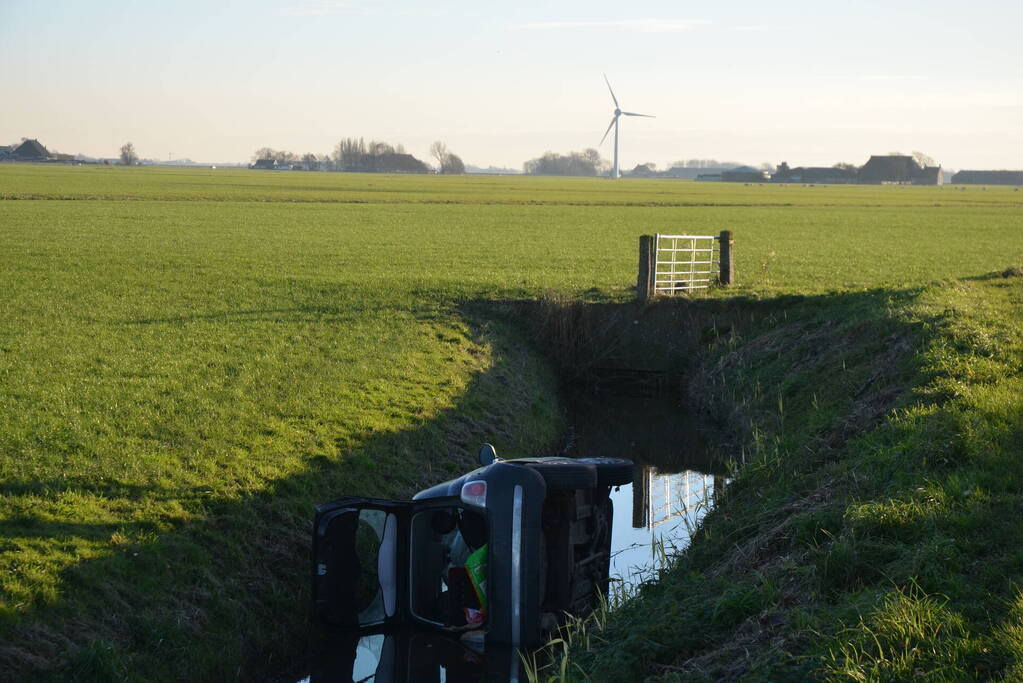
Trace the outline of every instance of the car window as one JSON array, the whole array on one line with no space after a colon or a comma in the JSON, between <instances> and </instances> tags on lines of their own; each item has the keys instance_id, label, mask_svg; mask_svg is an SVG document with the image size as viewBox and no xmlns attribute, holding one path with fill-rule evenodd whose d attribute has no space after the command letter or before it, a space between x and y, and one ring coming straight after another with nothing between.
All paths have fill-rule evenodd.
<instances>
[{"instance_id":1,"label":"car window","mask_svg":"<svg viewBox=\"0 0 1023 683\"><path fill-rule=\"evenodd\" d=\"M378 574L382 594L384 611L387 617L391 617L395 614L397 603L396 571L397 567L397 517L393 513L387 515L378 557Z\"/></svg>"},{"instance_id":2,"label":"car window","mask_svg":"<svg viewBox=\"0 0 1023 683\"><path fill-rule=\"evenodd\" d=\"M485 618L477 589L480 582L479 572L471 573L468 566L470 555L486 544L485 518L480 512L454 507L422 511L414 515L411 524L411 570L410 583L411 609L415 617L446 626L462 626L481 622Z\"/></svg>"},{"instance_id":3,"label":"car window","mask_svg":"<svg viewBox=\"0 0 1023 683\"><path fill-rule=\"evenodd\" d=\"M355 591L355 605L358 612L358 622L363 625L370 625L383 621L385 613L384 597L381 587L381 562L386 562L388 558L381 551L388 516L394 517L381 510L363 509L359 511L358 525L355 536L355 553L361 570L357 580ZM393 571L390 571L391 610L393 615ZM389 540L392 547L394 533L392 532ZM388 553L393 559L393 548Z\"/></svg>"}]
</instances>

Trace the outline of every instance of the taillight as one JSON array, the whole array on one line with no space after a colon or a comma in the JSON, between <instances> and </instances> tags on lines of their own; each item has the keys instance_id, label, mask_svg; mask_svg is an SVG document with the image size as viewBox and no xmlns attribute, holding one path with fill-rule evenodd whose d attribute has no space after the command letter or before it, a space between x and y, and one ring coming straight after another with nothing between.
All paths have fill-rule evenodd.
<instances>
[{"instance_id":1,"label":"taillight","mask_svg":"<svg viewBox=\"0 0 1023 683\"><path fill-rule=\"evenodd\" d=\"M472 481L463 484L460 495L461 500L464 504L482 508L486 508L486 500L487 486L485 481Z\"/></svg>"}]
</instances>

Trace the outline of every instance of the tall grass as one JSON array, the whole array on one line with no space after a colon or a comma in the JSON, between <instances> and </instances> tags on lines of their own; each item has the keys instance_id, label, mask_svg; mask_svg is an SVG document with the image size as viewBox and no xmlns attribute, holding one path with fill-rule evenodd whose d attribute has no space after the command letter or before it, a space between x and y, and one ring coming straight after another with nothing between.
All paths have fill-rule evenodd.
<instances>
[{"instance_id":1,"label":"tall grass","mask_svg":"<svg viewBox=\"0 0 1023 683\"><path fill-rule=\"evenodd\" d=\"M745 446L746 457L722 504L705 518L696 542L673 562L669 573L647 586L608 619L601 647L568 653L583 675L614 681L651 677L694 679L964 680L1014 677L1019 665L1020 526L1016 512L1023 499L1023 363L1023 280L1011 269L904 291L886 290L764 302L759 319L737 328L738 342L720 341L708 350L693 381L694 397L718 397L701 405L728 425L736 447Z\"/></svg>"}]
</instances>

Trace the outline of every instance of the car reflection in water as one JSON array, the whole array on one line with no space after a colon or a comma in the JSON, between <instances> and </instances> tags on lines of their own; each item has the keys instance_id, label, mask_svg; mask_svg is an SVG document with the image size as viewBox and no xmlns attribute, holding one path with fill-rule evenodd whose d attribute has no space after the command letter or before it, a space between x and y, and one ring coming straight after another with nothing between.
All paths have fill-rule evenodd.
<instances>
[{"instance_id":1,"label":"car reflection in water","mask_svg":"<svg viewBox=\"0 0 1023 683\"><path fill-rule=\"evenodd\" d=\"M456 639L420 629L349 638L338 637L314 657L307 670L311 673L302 682L323 683L372 681L376 683L465 683L515 681L524 680L517 651L511 648L497 648L489 646L486 656L462 644Z\"/></svg>"}]
</instances>

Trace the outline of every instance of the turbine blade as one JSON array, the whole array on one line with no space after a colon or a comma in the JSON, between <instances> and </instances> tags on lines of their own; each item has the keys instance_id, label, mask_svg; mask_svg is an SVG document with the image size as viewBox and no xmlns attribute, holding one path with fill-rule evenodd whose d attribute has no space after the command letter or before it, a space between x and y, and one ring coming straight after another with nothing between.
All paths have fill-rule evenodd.
<instances>
[{"instance_id":1,"label":"turbine blade","mask_svg":"<svg viewBox=\"0 0 1023 683\"><path fill-rule=\"evenodd\" d=\"M655 116L651 115L647 115L638 113L628 112L623 111L622 114L628 116L646 117L651 118L655 118Z\"/></svg>"},{"instance_id":2,"label":"turbine blade","mask_svg":"<svg viewBox=\"0 0 1023 683\"><path fill-rule=\"evenodd\" d=\"M607 78L605 73L603 75L606 83L608 87L616 108L621 108Z\"/></svg>"},{"instance_id":3,"label":"turbine blade","mask_svg":"<svg viewBox=\"0 0 1023 683\"><path fill-rule=\"evenodd\" d=\"M607 136L617 121L617 117L613 117L604 135L601 140L600 144L602 145Z\"/></svg>"}]
</instances>

